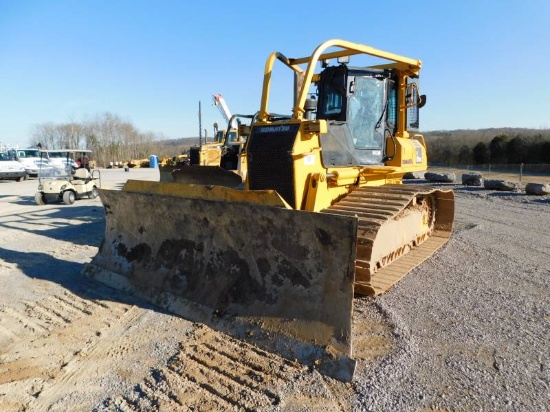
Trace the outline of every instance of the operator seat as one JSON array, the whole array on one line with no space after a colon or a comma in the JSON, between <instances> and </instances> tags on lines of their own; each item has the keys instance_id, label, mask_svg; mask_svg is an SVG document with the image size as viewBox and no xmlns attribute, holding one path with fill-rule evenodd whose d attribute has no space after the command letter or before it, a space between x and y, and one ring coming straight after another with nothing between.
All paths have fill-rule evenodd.
<instances>
[{"instance_id":1,"label":"operator seat","mask_svg":"<svg viewBox=\"0 0 550 412\"><path fill-rule=\"evenodd\" d=\"M73 179L74 179L73 184L84 184L88 183L91 179L91 176L89 172L86 168L82 167L77 169L76 168L75 174L74 172Z\"/></svg>"}]
</instances>

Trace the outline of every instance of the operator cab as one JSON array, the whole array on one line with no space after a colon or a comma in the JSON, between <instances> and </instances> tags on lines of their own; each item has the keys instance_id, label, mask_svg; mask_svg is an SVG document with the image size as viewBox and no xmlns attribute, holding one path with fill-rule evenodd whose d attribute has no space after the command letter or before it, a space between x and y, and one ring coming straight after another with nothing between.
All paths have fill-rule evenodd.
<instances>
[{"instance_id":1,"label":"operator cab","mask_svg":"<svg viewBox=\"0 0 550 412\"><path fill-rule=\"evenodd\" d=\"M326 67L319 75L317 87L316 118L327 120L328 133L321 135L322 157L325 167L342 166L383 165L388 158L386 151L386 138L394 136L397 129L397 93L398 77L392 69L355 68L342 64L338 66ZM415 105L417 119L418 107ZM415 125L409 124L409 129Z\"/></svg>"},{"instance_id":2,"label":"operator cab","mask_svg":"<svg viewBox=\"0 0 550 412\"><path fill-rule=\"evenodd\" d=\"M321 134L321 144L323 148L323 163L328 166L372 165L383 164L385 156L385 136L395 133L396 123L396 92L395 81L390 70L382 70L353 68L343 65L325 68L320 74L318 85L317 118L327 120L328 134Z\"/></svg>"}]
</instances>

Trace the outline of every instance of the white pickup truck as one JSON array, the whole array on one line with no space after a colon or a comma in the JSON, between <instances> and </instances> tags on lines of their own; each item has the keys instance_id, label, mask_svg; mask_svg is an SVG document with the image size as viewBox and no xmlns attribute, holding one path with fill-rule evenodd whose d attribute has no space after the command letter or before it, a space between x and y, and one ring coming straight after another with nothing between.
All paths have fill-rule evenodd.
<instances>
[{"instance_id":1,"label":"white pickup truck","mask_svg":"<svg viewBox=\"0 0 550 412\"><path fill-rule=\"evenodd\" d=\"M18 161L14 160L5 152L0 152L0 180L15 180L17 181L26 180L27 176L26 170L24 166Z\"/></svg>"},{"instance_id":2,"label":"white pickup truck","mask_svg":"<svg viewBox=\"0 0 550 412\"><path fill-rule=\"evenodd\" d=\"M35 148L29 148L27 149L12 149L8 150L10 157L16 160L21 163L25 167L27 176L32 177L37 177L41 169L51 168L51 163L47 155L41 156L39 149Z\"/></svg>"}]
</instances>

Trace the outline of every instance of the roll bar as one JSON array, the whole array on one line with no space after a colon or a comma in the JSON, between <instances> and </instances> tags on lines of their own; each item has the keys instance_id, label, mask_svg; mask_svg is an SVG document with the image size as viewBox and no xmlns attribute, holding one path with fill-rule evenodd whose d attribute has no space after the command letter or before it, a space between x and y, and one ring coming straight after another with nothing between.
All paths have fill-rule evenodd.
<instances>
[{"instance_id":1,"label":"roll bar","mask_svg":"<svg viewBox=\"0 0 550 412\"><path fill-rule=\"evenodd\" d=\"M393 64L378 67L394 68L405 76L414 77L418 76L422 63L420 60L409 58L381 50L368 46L339 39L333 39L324 42L315 49L312 55L300 58L288 58L283 54L279 52L274 52L270 54L266 62L265 68L261 102L261 106L258 117L259 122L264 122L268 120L268 104L270 92L272 72L275 60L278 60L295 72L295 99L292 118L298 120L302 119L304 111L304 106L310 86L314 78L314 74L317 63L324 60L360 54L364 54L392 61ZM326 52L330 47L339 47L341 50ZM299 65L308 64L305 72Z\"/></svg>"}]
</instances>

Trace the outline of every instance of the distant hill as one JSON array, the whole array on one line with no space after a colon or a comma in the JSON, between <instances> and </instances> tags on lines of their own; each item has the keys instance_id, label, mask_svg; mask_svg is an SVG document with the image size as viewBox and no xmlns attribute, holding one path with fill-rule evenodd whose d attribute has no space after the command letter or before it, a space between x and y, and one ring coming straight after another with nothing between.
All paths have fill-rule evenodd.
<instances>
[{"instance_id":1,"label":"distant hill","mask_svg":"<svg viewBox=\"0 0 550 412\"><path fill-rule=\"evenodd\" d=\"M468 140L476 141L474 144L480 142L489 143L495 136L505 135L511 137L522 137L535 136L550 137L550 129L509 128L487 128L485 129L468 129L446 130L433 131L423 132L426 140L439 139Z\"/></svg>"},{"instance_id":2,"label":"distant hill","mask_svg":"<svg viewBox=\"0 0 550 412\"><path fill-rule=\"evenodd\" d=\"M523 138L527 141L535 139L535 141L550 141L550 129L510 128L487 128L483 129L467 129L443 130L423 132L428 149L429 162L447 163L452 164L471 162L473 149L479 142L489 145L492 140L498 136L507 136L510 140L518 137ZM172 156L186 151L191 147L199 144L199 137L187 137L175 139L167 139L160 141L159 153L164 156ZM207 141L212 142L214 137L209 137ZM533 147L535 151L541 149L538 147ZM534 158L537 156L530 156Z\"/></svg>"},{"instance_id":3,"label":"distant hill","mask_svg":"<svg viewBox=\"0 0 550 412\"><path fill-rule=\"evenodd\" d=\"M177 154L180 154L187 151L191 147L199 145L199 137L186 137L182 138L170 139L165 139L157 141L156 145L156 149L161 157L171 157ZM213 142L213 137L207 138L207 142ZM204 136L203 141L204 143Z\"/></svg>"},{"instance_id":4,"label":"distant hill","mask_svg":"<svg viewBox=\"0 0 550 412\"><path fill-rule=\"evenodd\" d=\"M188 148L199 144L199 137L183 137L185 138L167 139L163 139L162 142L165 146L170 147L177 147ZM207 140L209 141L213 140L211 138ZM204 136L203 139L204 141Z\"/></svg>"},{"instance_id":5,"label":"distant hill","mask_svg":"<svg viewBox=\"0 0 550 412\"><path fill-rule=\"evenodd\" d=\"M426 141L429 162L453 165L463 164L461 165L487 163L548 163L550 156L550 129L508 128L489 128L471 130L467 129L443 131L432 131L423 133Z\"/></svg>"},{"instance_id":6,"label":"distant hill","mask_svg":"<svg viewBox=\"0 0 550 412\"><path fill-rule=\"evenodd\" d=\"M446 139L469 138L477 142L481 141L488 142L496 136L502 135L506 135L510 137L523 136L533 136L540 135L544 137L550 137L550 129L509 128L487 128L483 129L467 129L445 130L428 131L422 132L427 140L432 139L444 138ZM167 146L182 147L190 147L199 143L199 137L183 137L185 138L169 139L162 140ZM208 141L212 141L212 137L208 137Z\"/></svg>"}]
</instances>

